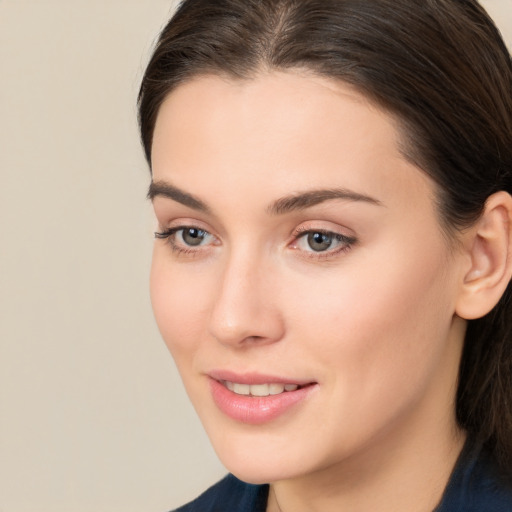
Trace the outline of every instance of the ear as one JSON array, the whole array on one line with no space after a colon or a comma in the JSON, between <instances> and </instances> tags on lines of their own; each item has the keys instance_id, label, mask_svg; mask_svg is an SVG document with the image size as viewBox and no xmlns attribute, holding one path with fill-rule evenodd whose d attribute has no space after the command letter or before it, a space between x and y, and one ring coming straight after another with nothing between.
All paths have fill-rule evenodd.
<instances>
[{"instance_id":1,"label":"ear","mask_svg":"<svg viewBox=\"0 0 512 512\"><path fill-rule=\"evenodd\" d=\"M512 275L512 197L506 191L500 191L490 196L486 202L484 212L474 226L472 226L464 236L464 246L469 257L469 264L464 270L463 280L455 311L459 317L469 320L479 318L487 314L496 305L506 289Z\"/></svg>"}]
</instances>

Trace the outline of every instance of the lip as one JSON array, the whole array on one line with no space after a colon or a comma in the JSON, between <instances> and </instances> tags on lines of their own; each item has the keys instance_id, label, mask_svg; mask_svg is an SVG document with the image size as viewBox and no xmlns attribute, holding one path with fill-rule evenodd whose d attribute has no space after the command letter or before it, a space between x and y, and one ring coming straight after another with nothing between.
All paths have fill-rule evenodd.
<instances>
[{"instance_id":1,"label":"lip","mask_svg":"<svg viewBox=\"0 0 512 512\"><path fill-rule=\"evenodd\" d=\"M208 373L209 377L217 381L222 381L237 382L235 383L254 385L269 383L286 384L296 384L300 386L305 386L314 383L314 381L302 379L284 378L279 376L252 372L240 374L227 370L214 370Z\"/></svg>"},{"instance_id":2,"label":"lip","mask_svg":"<svg viewBox=\"0 0 512 512\"><path fill-rule=\"evenodd\" d=\"M209 373L209 380L213 401L222 412L233 420L246 424L257 425L263 424L274 420L303 403L317 386L315 382L290 379L268 375L250 373L241 375L226 371L216 371ZM294 391L287 391L277 395L271 395L263 397L256 397L236 394L225 387L223 380L243 384L262 384L267 383L290 384L297 384L301 387Z\"/></svg>"}]
</instances>

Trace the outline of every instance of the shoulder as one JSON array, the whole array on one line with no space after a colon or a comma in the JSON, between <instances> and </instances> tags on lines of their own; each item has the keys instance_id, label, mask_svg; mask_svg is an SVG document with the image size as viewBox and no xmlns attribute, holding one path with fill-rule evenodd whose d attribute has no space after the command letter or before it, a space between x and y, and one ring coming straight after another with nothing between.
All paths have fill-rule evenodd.
<instances>
[{"instance_id":1,"label":"shoulder","mask_svg":"<svg viewBox=\"0 0 512 512\"><path fill-rule=\"evenodd\" d=\"M256 485L248 484L239 480L232 475L228 475L206 491L193 501L175 510L174 512L265 512L268 493L268 485Z\"/></svg>"},{"instance_id":2,"label":"shoulder","mask_svg":"<svg viewBox=\"0 0 512 512\"><path fill-rule=\"evenodd\" d=\"M442 502L435 512L512 512L512 479L510 475L504 475L498 468L496 463L485 449L473 446L464 448L447 487Z\"/></svg>"},{"instance_id":3,"label":"shoulder","mask_svg":"<svg viewBox=\"0 0 512 512\"><path fill-rule=\"evenodd\" d=\"M477 512L512 512L512 485L510 475L506 476L501 473L491 458L484 452L481 456L472 474L468 477L466 482L468 498L468 506L473 507L469 510Z\"/></svg>"}]
</instances>

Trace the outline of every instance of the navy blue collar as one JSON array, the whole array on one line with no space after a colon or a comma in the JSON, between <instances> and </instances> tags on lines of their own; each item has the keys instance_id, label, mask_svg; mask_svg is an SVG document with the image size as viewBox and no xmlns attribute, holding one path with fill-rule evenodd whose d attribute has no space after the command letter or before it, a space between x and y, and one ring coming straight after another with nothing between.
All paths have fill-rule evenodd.
<instances>
[{"instance_id":1,"label":"navy blue collar","mask_svg":"<svg viewBox=\"0 0 512 512\"><path fill-rule=\"evenodd\" d=\"M479 444L467 441L459 457L448 483L440 503L433 512L512 512L512 487L510 475L506 478L500 473L496 464L487 451ZM232 475L228 475L192 502L180 508L175 512L265 512L268 499L269 485L255 485L244 483Z\"/></svg>"},{"instance_id":2,"label":"navy blue collar","mask_svg":"<svg viewBox=\"0 0 512 512\"><path fill-rule=\"evenodd\" d=\"M512 488L510 475L504 475L486 449L480 444L468 440L465 445L459 457L448 483L440 503L433 512L512 512Z\"/></svg>"}]
</instances>

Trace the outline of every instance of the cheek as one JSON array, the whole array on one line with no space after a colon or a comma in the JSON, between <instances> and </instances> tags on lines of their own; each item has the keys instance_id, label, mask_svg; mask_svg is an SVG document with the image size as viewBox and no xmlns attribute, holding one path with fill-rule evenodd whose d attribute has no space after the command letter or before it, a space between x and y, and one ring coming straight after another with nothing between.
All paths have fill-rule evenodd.
<instances>
[{"instance_id":1,"label":"cheek","mask_svg":"<svg viewBox=\"0 0 512 512\"><path fill-rule=\"evenodd\" d=\"M423 252L419 250L399 251L392 245L374 253L347 260L346 265L331 273L328 278L308 281L305 288L294 288L289 299L294 302L296 333L308 345L311 358L320 359L325 367L332 368L333 380L345 380L356 383L363 391L366 386L371 393L384 382L391 387L393 382L398 386L405 380L418 381L426 378L436 365L436 361L442 354L452 320L450 288L447 278L445 252L441 246L428 252Z\"/></svg>"},{"instance_id":2,"label":"cheek","mask_svg":"<svg viewBox=\"0 0 512 512\"><path fill-rule=\"evenodd\" d=\"M204 281L198 277L194 278L188 273L180 272L180 265L170 263L165 255L165 251L160 248L155 247L151 268L150 283L150 292L152 305L157 325L166 344L178 365L185 359L189 357L199 345L201 338L200 334L204 326L206 312L206 308L203 303L206 299L207 295L204 288Z\"/></svg>"},{"instance_id":3,"label":"cheek","mask_svg":"<svg viewBox=\"0 0 512 512\"><path fill-rule=\"evenodd\" d=\"M311 365L314 374L318 376L330 403L320 411L324 420L318 435L310 440L317 443L319 452L325 440L329 438L330 456L335 457L366 440L375 439L397 420L404 417L438 392L447 375L449 336L452 317L451 312L450 284L446 278L444 252L430 252L428 258L420 258L418 253L400 254L390 250L386 252L389 257L371 261L360 258L356 264L349 263L336 274L332 271L328 279L317 279L301 283L305 287L290 284L288 300L293 306L293 320L287 325L292 326L292 344L301 346L300 357ZM290 360L294 353L290 347ZM444 386L444 396L449 388Z\"/></svg>"}]
</instances>

